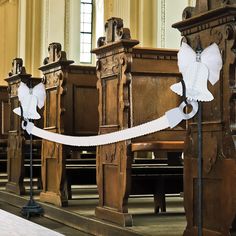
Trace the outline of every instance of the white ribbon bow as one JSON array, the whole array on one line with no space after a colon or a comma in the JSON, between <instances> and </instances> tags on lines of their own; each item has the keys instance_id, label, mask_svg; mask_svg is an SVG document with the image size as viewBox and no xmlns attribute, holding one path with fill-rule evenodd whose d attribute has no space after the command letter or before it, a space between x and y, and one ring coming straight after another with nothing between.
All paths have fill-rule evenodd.
<instances>
[{"instance_id":1,"label":"white ribbon bow","mask_svg":"<svg viewBox=\"0 0 236 236\"><path fill-rule=\"evenodd\" d=\"M178 56L178 61L179 71L182 73L186 88L186 97L191 100L200 101L210 101L214 99L213 95L210 92L207 87L207 81L209 80L212 85L213 85L219 80L219 76L222 65L222 58L218 47L215 43L204 49L203 52L198 55L196 53L189 45L183 42L179 51ZM180 81L179 83L175 84L170 87L173 91L179 95L182 95L183 91L182 90L182 85Z\"/></svg>"},{"instance_id":2,"label":"white ribbon bow","mask_svg":"<svg viewBox=\"0 0 236 236\"><path fill-rule=\"evenodd\" d=\"M18 97L22 107L23 111L23 117L26 119L40 119L40 115L37 111L37 105L40 110L44 105L45 97L46 97L45 86L41 83L40 83L33 88L28 88L28 87L25 83L21 82L19 87L18 90ZM22 108L18 107L13 110L14 114L15 113L20 116L21 116L21 109Z\"/></svg>"}]
</instances>

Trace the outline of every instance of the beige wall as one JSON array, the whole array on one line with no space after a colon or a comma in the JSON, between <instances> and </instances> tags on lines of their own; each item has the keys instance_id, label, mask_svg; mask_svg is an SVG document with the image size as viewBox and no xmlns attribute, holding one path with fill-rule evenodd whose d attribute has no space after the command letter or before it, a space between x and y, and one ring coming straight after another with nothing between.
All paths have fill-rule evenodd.
<instances>
[{"instance_id":1,"label":"beige wall","mask_svg":"<svg viewBox=\"0 0 236 236\"><path fill-rule=\"evenodd\" d=\"M139 46L150 47L156 47L157 35L157 0L131 0L130 17L130 26L131 34L134 39L138 39L140 42Z\"/></svg>"},{"instance_id":2,"label":"beige wall","mask_svg":"<svg viewBox=\"0 0 236 236\"><path fill-rule=\"evenodd\" d=\"M18 57L21 57L23 59L27 72L35 76L40 76L40 72L39 72L38 68L41 64L41 20L42 6L39 0L20 0L19 22L20 22L19 26L18 43Z\"/></svg>"},{"instance_id":3,"label":"beige wall","mask_svg":"<svg viewBox=\"0 0 236 236\"><path fill-rule=\"evenodd\" d=\"M0 3L0 30L1 34L0 41L0 84L6 84L4 80L8 75L9 70L10 72L12 59L16 57L17 55L17 37L18 29L17 31L18 25L18 1L16 0L1 0Z\"/></svg>"},{"instance_id":4,"label":"beige wall","mask_svg":"<svg viewBox=\"0 0 236 236\"><path fill-rule=\"evenodd\" d=\"M28 72L35 76L41 75L38 69L44 58L48 55L47 48L49 43L54 42L58 42L62 44L62 49L67 52L67 58L75 60L78 64L79 52L79 13L79 0L0 0L0 31L2 35L0 38L0 84L4 84L4 78L6 78L11 67L12 58L21 57ZM104 22L111 17L121 17L124 21L124 27L130 28L132 38L140 40L140 46L149 47L158 47L177 48L180 41L180 35L178 31L171 28L171 25L181 19L183 9L188 5L194 5L196 0L94 0L95 5L93 9L98 9L95 18L96 28L94 32L95 36L94 41L94 47L96 47L96 42L97 38L104 35Z\"/></svg>"},{"instance_id":5,"label":"beige wall","mask_svg":"<svg viewBox=\"0 0 236 236\"><path fill-rule=\"evenodd\" d=\"M131 38L140 40L140 46L151 46L155 47L156 45L157 19L156 21L157 10L156 6L157 4L157 0L104 0L105 9L104 10L104 22L111 17L118 17L122 18L124 23L124 27L129 28L131 32Z\"/></svg>"},{"instance_id":6,"label":"beige wall","mask_svg":"<svg viewBox=\"0 0 236 236\"><path fill-rule=\"evenodd\" d=\"M4 36L0 38L0 84L5 84L4 78L6 78L11 68L11 63L14 58L19 57L23 59L27 72L33 74L35 77L40 75L38 68L41 64L41 2L37 0L0 0L0 32Z\"/></svg>"},{"instance_id":7,"label":"beige wall","mask_svg":"<svg viewBox=\"0 0 236 236\"><path fill-rule=\"evenodd\" d=\"M182 20L182 13L185 8L189 5L189 0L158 0L158 24L157 29L158 27L157 38L157 47L170 48L179 48L181 37L180 32L177 30L172 28L172 24L173 24Z\"/></svg>"},{"instance_id":8,"label":"beige wall","mask_svg":"<svg viewBox=\"0 0 236 236\"><path fill-rule=\"evenodd\" d=\"M195 4L195 0L104 0L105 7L104 12L104 21L113 16L122 18L124 22L124 27L130 28L132 38L141 41L139 46L150 47L156 47L179 48L180 34L176 29L172 29L171 25L176 22L181 20L183 11L185 7Z\"/></svg>"}]
</instances>

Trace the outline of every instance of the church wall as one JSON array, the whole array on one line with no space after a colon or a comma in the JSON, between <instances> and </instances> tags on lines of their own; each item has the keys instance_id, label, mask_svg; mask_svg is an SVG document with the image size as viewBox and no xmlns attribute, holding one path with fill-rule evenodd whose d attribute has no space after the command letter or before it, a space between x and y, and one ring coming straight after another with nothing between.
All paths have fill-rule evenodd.
<instances>
[{"instance_id":1,"label":"church wall","mask_svg":"<svg viewBox=\"0 0 236 236\"><path fill-rule=\"evenodd\" d=\"M172 29L171 25L181 20L182 16L183 9L188 6L195 6L195 0L129 0L104 0L105 7L104 14L104 21L113 16L122 18L124 22L124 26L130 28L131 32L132 39L138 39L140 42L139 46L150 47L177 48L179 48L180 37L180 33L176 29Z\"/></svg>"},{"instance_id":2,"label":"church wall","mask_svg":"<svg viewBox=\"0 0 236 236\"><path fill-rule=\"evenodd\" d=\"M41 76L38 68L48 53L47 50L48 44L52 42L58 42L62 44L62 49L67 52L67 57L74 60L78 65L79 61L80 29L80 1L75 0L0 0L0 29L4 36L0 38L0 84L4 84L4 79L7 75L10 69L12 59L20 56L23 60L28 72L35 76ZM182 11L186 6L195 4L195 0L118 0L94 0L94 9L96 13L93 18L95 26L93 32L95 36L93 40L93 48L96 47L96 42L98 38L104 35L104 22L111 17L119 17L123 19L125 27L130 28L132 38L140 41L140 46L151 47L179 48L180 34L176 29L172 29L171 25L177 21L181 20ZM96 59L94 56L92 63L95 64Z\"/></svg>"},{"instance_id":3,"label":"church wall","mask_svg":"<svg viewBox=\"0 0 236 236\"><path fill-rule=\"evenodd\" d=\"M18 21L19 19L18 42L18 51L17 56L23 59L26 68L28 73L32 74L34 76L40 76L38 68L41 64L41 29L42 7L42 3L37 0L21 0L19 3L19 16Z\"/></svg>"},{"instance_id":4,"label":"church wall","mask_svg":"<svg viewBox=\"0 0 236 236\"><path fill-rule=\"evenodd\" d=\"M18 0L0 0L0 30L1 34L0 41L0 85L6 84L5 80L3 79L7 77L9 71L11 62L14 57L16 57L17 51L17 44L18 22Z\"/></svg>"},{"instance_id":5,"label":"church wall","mask_svg":"<svg viewBox=\"0 0 236 236\"><path fill-rule=\"evenodd\" d=\"M157 47L168 48L179 48L181 37L180 33L177 29L173 29L171 26L175 23L182 20L182 13L185 7L189 6L189 1L187 0L158 0L158 6L157 4L158 11L157 30L158 28L157 35Z\"/></svg>"}]
</instances>

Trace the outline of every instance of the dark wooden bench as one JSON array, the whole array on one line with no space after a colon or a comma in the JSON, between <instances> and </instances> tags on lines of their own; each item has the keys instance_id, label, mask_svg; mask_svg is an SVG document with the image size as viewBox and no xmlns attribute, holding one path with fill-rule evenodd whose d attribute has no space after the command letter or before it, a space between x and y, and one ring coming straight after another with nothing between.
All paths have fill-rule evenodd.
<instances>
[{"instance_id":1,"label":"dark wooden bench","mask_svg":"<svg viewBox=\"0 0 236 236\"><path fill-rule=\"evenodd\" d=\"M183 191L183 167L182 163L181 156L184 146L184 141L154 141L150 142L131 143L131 152L146 152L150 151L153 152L158 151L167 152L166 158L159 159L158 156L154 159L143 161L145 160L139 161L139 159L134 159L135 164L132 164L132 179L131 194L154 194L154 209L155 213L159 212L160 208L162 212L166 212L166 207L165 194L178 194ZM157 163L161 161L161 163Z\"/></svg>"},{"instance_id":2,"label":"dark wooden bench","mask_svg":"<svg viewBox=\"0 0 236 236\"><path fill-rule=\"evenodd\" d=\"M168 165L168 159L160 158L162 159L156 159L139 158L133 159L132 168L132 174L131 195L150 194L154 195L155 208L155 212L158 213L160 208L163 213L166 209L165 194L174 194L179 193L183 191L183 165L175 166ZM88 159L66 159L66 174L68 190L68 199L72 199L72 185L96 185L96 158L90 158ZM177 155L175 159L178 159ZM175 185L172 184L174 181Z\"/></svg>"},{"instance_id":3,"label":"dark wooden bench","mask_svg":"<svg viewBox=\"0 0 236 236\"><path fill-rule=\"evenodd\" d=\"M169 89L171 85L181 80L181 75L178 70L177 61L177 50L147 48L137 47L138 41L130 39L129 30L123 28L123 21L119 18L112 18L107 21L106 27L107 37L99 42L104 42L92 51L97 55L97 67L99 98L99 133L109 133L124 129L144 123L161 117L170 109L179 106L181 99ZM166 153L169 159L183 151L186 131L184 122L174 129L163 130L152 134L129 140L107 145L97 147L97 178L99 197L99 204L95 211L97 217L126 226L132 226L132 215L128 213L128 198L131 193L145 192L154 194L155 204L155 212L160 208L165 211L165 204L164 197L165 193L170 192L176 193L182 191L183 175L183 168L179 164L172 167L147 165L137 167L132 165L135 152L162 152Z\"/></svg>"},{"instance_id":4,"label":"dark wooden bench","mask_svg":"<svg viewBox=\"0 0 236 236\"><path fill-rule=\"evenodd\" d=\"M200 44L205 49L209 46L215 43L219 46L219 50L222 55L223 65L220 75L219 81L209 88L214 98L213 101L202 104L202 180L202 198L201 225L199 219L199 215L198 179L199 157L198 140L199 136L198 125L198 119L189 120L187 125L188 129L186 139L186 147L184 157L184 203L186 218L186 227L182 235L188 236L197 235L197 229L202 228L202 235L235 235L236 229L236 191L235 187L236 177L236 154L235 150L236 120L235 100L236 96L235 83L235 47L235 24L236 8L235 1L227 1L227 4L222 4L222 1L212 0L201 1L197 0L195 6L185 8L183 12L183 20L173 25L181 34L191 48L196 49ZM225 19L228 19L226 23Z\"/></svg>"},{"instance_id":5,"label":"dark wooden bench","mask_svg":"<svg viewBox=\"0 0 236 236\"><path fill-rule=\"evenodd\" d=\"M94 135L98 133L98 94L96 86L97 80L95 66L86 66L72 65L73 61L67 60L65 52L61 50L61 45L58 43L53 43L49 45L49 57L45 60L46 64L40 67L45 79L46 95L46 103L44 111L44 129L48 131L75 136L83 136ZM68 205L68 198L67 189L71 189L67 185L67 180L66 159L79 159L84 151L91 151L95 152L96 147L81 148L73 147L59 144L43 140L42 149L42 161L44 164L42 167L42 173L43 189L40 195L40 201L48 202L60 206L64 206ZM70 184L72 178L68 177ZM74 170L70 167L72 173Z\"/></svg>"},{"instance_id":6,"label":"dark wooden bench","mask_svg":"<svg viewBox=\"0 0 236 236\"><path fill-rule=\"evenodd\" d=\"M72 199L72 185L96 185L96 160L95 155L94 153L94 158L74 159L66 159L66 173L67 181L68 195L68 199Z\"/></svg>"},{"instance_id":7,"label":"dark wooden bench","mask_svg":"<svg viewBox=\"0 0 236 236\"><path fill-rule=\"evenodd\" d=\"M130 195L151 194L154 196L154 213L162 212L166 212L166 205L165 194L180 194L183 190L183 166L172 166L160 164L150 164L144 163L146 164L132 164L132 171L131 188Z\"/></svg>"},{"instance_id":8,"label":"dark wooden bench","mask_svg":"<svg viewBox=\"0 0 236 236\"><path fill-rule=\"evenodd\" d=\"M25 193L24 181L25 175L25 167L24 169L25 158L28 159L27 155L29 144L29 136L22 130L21 125L21 121L20 117L13 113L13 108L19 107L20 103L18 97L18 89L20 82L25 82L29 87L29 84L35 85L41 82L41 78L34 78L29 74L27 74L21 58L15 58L12 63L12 68L8 78L4 79L8 82L8 99L9 115L8 119L9 127L9 131L7 137L8 141L7 154L7 165L8 181L6 185L6 190L17 194L21 195ZM40 151L41 147L41 140L35 138L34 142L34 146ZM43 118L34 122L38 127L42 127ZM40 113L43 111L39 111Z\"/></svg>"}]
</instances>

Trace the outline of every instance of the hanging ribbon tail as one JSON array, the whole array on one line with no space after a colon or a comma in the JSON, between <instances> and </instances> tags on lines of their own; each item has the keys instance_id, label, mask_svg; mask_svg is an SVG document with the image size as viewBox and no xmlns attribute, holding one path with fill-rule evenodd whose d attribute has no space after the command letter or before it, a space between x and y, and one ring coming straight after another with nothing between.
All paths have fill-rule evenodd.
<instances>
[{"instance_id":1,"label":"hanging ribbon tail","mask_svg":"<svg viewBox=\"0 0 236 236\"><path fill-rule=\"evenodd\" d=\"M21 127L29 133L46 140L66 145L73 146L93 146L104 145L126 140L153 133L167 128L173 128L177 125L183 120L186 120L191 118L197 113L198 109L198 103L195 101L191 101L188 103L192 106L192 110L189 114L184 113L184 108L186 107L186 103L182 102L179 107L171 109L165 113L165 115L157 119L134 127L119 131L111 133L94 136L78 137L59 134L47 131L36 127L33 123L28 121L25 127L23 122Z\"/></svg>"}]
</instances>

